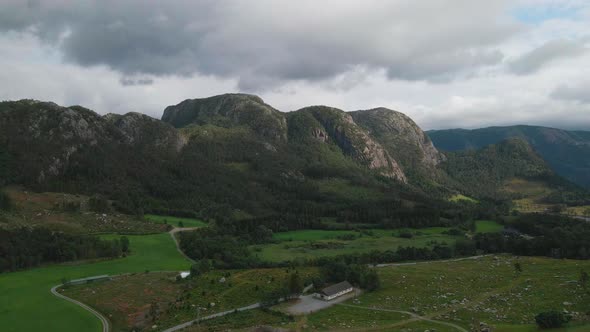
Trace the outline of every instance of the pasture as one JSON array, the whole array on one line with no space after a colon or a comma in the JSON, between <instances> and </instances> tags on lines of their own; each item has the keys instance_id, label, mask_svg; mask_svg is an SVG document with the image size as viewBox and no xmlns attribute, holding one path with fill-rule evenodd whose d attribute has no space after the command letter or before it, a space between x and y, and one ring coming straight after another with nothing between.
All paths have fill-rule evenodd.
<instances>
[{"instance_id":1,"label":"pasture","mask_svg":"<svg viewBox=\"0 0 590 332\"><path fill-rule=\"evenodd\" d=\"M504 226L494 221L486 220L479 220L475 222L476 228L476 233L490 233L499 232L503 230Z\"/></svg>"},{"instance_id":2,"label":"pasture","mask_svg":"<svg viewBox=\"0 0 590 332\"><path fill-rule=\"evenodd\" d=\"M249 246L251 251L263 260L273 262L279 262L302 258L313 258L317 257L369 252L373 250L394 250L401 246L427 247L432 246L436 243L442 243L453 244L460 236L454 236L443 233L450 228L440 227L432 227L420 229L371 229L358 231L348 230L305 230L276 233L272 236L279 242L266 244ZM412 233L412 238L400 237L404 233Z\"/></svg>"},{"instance_id":3,"label":"pasture","mask_svg":"<svg viewBox=\"0 0 590 332\"><path fill-rule=\"evenodd\" d=\"M83 262L54 265L24 271L0 274L0 285L2 285L0 295L0 320L3 332L50 331L100 331L100 321L90 313L75 305L53 296L50 292L51 287L61 283L62 278L73 279L97 275L108 274L114 275L130 272L143 272L147 270L169 270L174 271L187 270L190 264L177 250L168 233L154 235L128 236L132 253L124 258L92 262Z\"/></svg>"}]
</instances>

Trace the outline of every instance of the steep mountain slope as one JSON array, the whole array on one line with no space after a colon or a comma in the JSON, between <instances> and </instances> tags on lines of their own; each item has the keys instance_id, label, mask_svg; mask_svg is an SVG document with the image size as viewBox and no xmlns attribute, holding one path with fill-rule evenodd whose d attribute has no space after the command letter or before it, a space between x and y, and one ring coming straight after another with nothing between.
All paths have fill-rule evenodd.
<instances>
[{"instance_id":1,"label":"steep mountain slope","mask_svg":"<svg viewBox=\"0 0 590 332\"><path fill-rule=\"evenodd\" d=\"M280 226L299 228L303 225L319 225L324 219L354 222L370 220L375 223L397 220L410 216L427 224L438 223L438 217L434 206L447 204L440 200L459 190L480 197L493 197L511 177L534 177L549 174L545 164L528 146L518 144L463 154L453 152L447 161L412 120L400 113L384 109L379 109L349 113L327 106L314 106L283 114L253 95L229 94L208 98L187 100L177 105L166 108L162 121L137 113L99 115L80 106L62 107L55 104L28 100L0 103L0 185L19 184L34 190L105 195L114 201L120 210L129 213L141 213L147 210L165 213L197 212L217 220L264 218Z\"/></svg>"},{"instance_id":2,"label":"steep mountain slope","mask_svg":"<svg viewBox=\"0 0 590 332\"><path fill-rule=\"evenodd\" d=\"M112 170L121 164L130 165L138 155L146 155L141 160L153 158L162 159L178 151L183 144L183 139L173 127L159 121L140 114L112 115L102 117L90 110L77 106L66 108L55 104L30 100L0 103L0 146L9 157L11 170L12 182L30 185L47 183L67 175L84 177L88 180L101 182L106 173L117 174Z\"/></svg>"},{"instance_id":3,"label":"steep mountain slope","mask_svg":"<svg viewBox=\"0 0 590 332\"><path fill-rule=\"evenodd\" d=\"M367 132L357 125L350 114L338 109L324 106L312 106L290 113L288 117L290 139L296 141L300 140L307 141L312 137L316 143L332 143L338 146L344 153L370 169L378 170L382 174L405 183L407 178L395 159L391 157L381 144L374 140Z\"/></svg>"},{"instance_id":4,"label":"steep mountain slope","mask_svg":"<svg viewBox=\"0 0 590 332\"><path fill-rule=\"evenodd\" d=\"M434 147L430 139L420 128L414 121L407 116L399 112L384 108L377 108L369 110L350 112L352 118L382 145L392 157L399 161L403 170L408 174L420 177L432 177L436 168L441 162L445 160L445 156Z\"/></svg>"},{"instance_id":5,"label":"steep mountain slope","mask_svg":"<svg viewBox=\"0 0 590 332\"><path fill-rule=\"evenodd\" d=\"M279 112L255 96L232 94L188 101L167 108L164 118L168 123L136 113L99 115L80 106L62 107L54 104L28 100L0 103L0 184L20 184L34 190L93 194L100 193L116 201L117 207L130 214L148 210L180 213L185 210L196 211L206 216L218 218L246 218L275 215L276 222L287 219L299 223L315 223L319 217L335 217L340 214L352 215L351 209L381 201L384 206L390 206L402 198L417 203L427 200L426 196L401 185L405 180L404 173L381 145L370 136L346 112L326 107L314 107L287 114ZM298 119L308 119L311 123L298 123Z\"/></svg>"},{"instance_id":6,"label":"steep mountain slope","mask_svg":"<svg viewBox=\"0 0 590 332\"><path fill-rule=\"evenodd\" d=\"M471 130L456 129L429 131L428 133L437 148L446 151L455 151L469 149L477 149L487 145L497 143L508 138L519 137L530 143L533 147L549 164L558 174L579 185L590 188L590 131L569 131L552 128L529 126L511 126L509 127L494 127Z\"/></svg>"}]
</instances>

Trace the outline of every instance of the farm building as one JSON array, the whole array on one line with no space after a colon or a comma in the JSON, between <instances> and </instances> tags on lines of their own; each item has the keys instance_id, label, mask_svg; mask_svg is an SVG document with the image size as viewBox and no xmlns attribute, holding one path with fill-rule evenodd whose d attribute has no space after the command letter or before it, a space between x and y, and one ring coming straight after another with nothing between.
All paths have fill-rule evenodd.
<instances>
[{"instance_id":1,"label":"farm building","mask_svg":"<svg viewBox=\"0 0 590 332\"><path fill-rule=\"evenodd\" d=\"M112 279L109 275L99 275L101 276L96 276L85 278L78 279L74 279L68 282L68 284L73 285L84 284L94 282L104 281L108 281Z\"/></svg>"},{"instance_id":2,"label":"farm building","mask_svg":"<svg viewBox=\"0 0 590 332\"><path fill-rule=\"evenodd\" d=\"M344 281L324 288L319 292L314 294L314 297L324 300L329 301L348 293L352 292L354 290L352 285L348 281Z\"/></svg>"}]
</instances>

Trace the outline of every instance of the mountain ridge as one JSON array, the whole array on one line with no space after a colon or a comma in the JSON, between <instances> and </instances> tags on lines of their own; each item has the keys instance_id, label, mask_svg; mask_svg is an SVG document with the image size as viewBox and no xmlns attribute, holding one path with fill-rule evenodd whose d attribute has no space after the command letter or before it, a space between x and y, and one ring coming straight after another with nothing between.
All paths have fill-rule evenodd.
<instances>
[{"instance_id":1,"label":"mountain ridge","mask_svg":"<svg viewBox=\"0 0 590 332\"><path fill-rule=\"evenodd\" d=\"M505 127L499 126L477 129L457 129L428 131L427 133L438 148L444 151L455 151L481 148L491 144L496 144L501 141L509 138L518 137L522 138L529 142L535 149L551 166L557 173L569 180L590 189L590 131L571 131L548 127L518 125Z\"/></svg>"}]
</instances>

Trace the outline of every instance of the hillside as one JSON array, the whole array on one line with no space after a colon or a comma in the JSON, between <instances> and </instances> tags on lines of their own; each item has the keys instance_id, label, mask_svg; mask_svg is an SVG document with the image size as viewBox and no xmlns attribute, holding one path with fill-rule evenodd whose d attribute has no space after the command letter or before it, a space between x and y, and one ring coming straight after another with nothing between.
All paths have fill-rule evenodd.
<instances>
[{"instance_id":1,"label":"hillside","mask_svg":"<svg viewBox=\"0 0 590 332\"><path fill-rule=\"evenodd\" d=\"M530 126L510 126L508 127L494 127L471 130L457 129L428 131L428 134L437 148L446 151L454 151L470 149L478 149L491 144L495 144L509 138L519 137L530 143L543 159L561 176L579 185L590 188L590 131L570 131L544 127Z\"/></svg>"},{"instance_id":2,"label":"hillside","mask_svg":"<svg viewBox=\"0 0 590 332\"><path fill-rule=\"evenodd\" d=\"M285 224L310 225L322 219L357 218L377 203L375 221L392 212L384 212L386 206L406 201L416 208L433 200L409 182L401 165L409 171L408 154L392 156L391 143L379 139L357 123L350 114L338 109L322 106L309 107L290 113L282 113L263 102L259 97L240 94L227 94L208 98L187 100L166 108L162 121L137 113L100 115L80 106L64 107L51 103L28 100L0 103L0 165L1 185L21 185L36 191L80 193L90 195L101 194L111 199L119 210L129 214L152 212L180 214L191 211L216 219L278 218Z\"/></svg>"},{"instance_id":3,"label":"hillside","mask_svg":"<svg viewBox=\"0 0 590 332\"><path fill-rule=\"evenodd\" d=\"M581 205L589 203L589 195L586 191L562 178L554 172L550 166L533 148L526 140L519 138L513 138L486 147L478 150L468 150L447 153L447 160L441 165L445 172L457 183L462 192L478 198L492 198L498 200L514 199L517 206L525 200L531 204L545 204L544 208L549 208L550 204L564 204Z\"/></svg>"},{"instance_id":4,"label":"hillside","mask_svg":"<svg viewBox=\"0 0 590 332\"><path fill-rule=\"evenodd\" d=\"M312 106L288 113L280 112L256 96L241 94L226 94L207 98L192 99L167 107L161 121L138 113L100 115L80 106L64 107L51 103L28 100L0 103L0 185L20 185L33 190L93 195L100 194L113 201L114 207L127 214L160 213L179 215L198 213L204 218L219 220L256 219L264 223L272 220L274 229L297 229L307 227L326 227L329 222L351 222L388 223L412 216L428 224L439 223L436 210L453 194L461 193L480 198L511 198L505 191L506 180L544 177L544 182L554 196L553 203L575 202L568 188L526 141L515 141L474 152L441 154L434 146L426 134L408 117L398 112L382 108L363 111L349 112L326 106Z\"/></svg>"}]
</instances>

